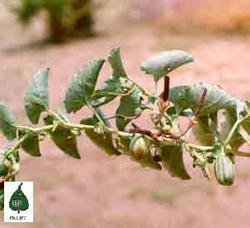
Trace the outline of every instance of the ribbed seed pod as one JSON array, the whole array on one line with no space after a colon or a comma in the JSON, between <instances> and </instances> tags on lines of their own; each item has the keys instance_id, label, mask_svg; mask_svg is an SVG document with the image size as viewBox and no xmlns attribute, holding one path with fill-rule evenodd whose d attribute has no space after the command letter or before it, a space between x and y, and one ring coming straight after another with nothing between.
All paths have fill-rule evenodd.
<instances>
[{"instance_id":1,"label":"ribbed seed pod","mask_svg":"<svg viewBox=\"0 0 250 228\"><path fill-rule=\"evenodd\" d=\"M216 159L215 161L214 170L216 178L219 184L229 186L233 184L234 182L235 171L234 170L234 166L232 162L228 156L224 154L220 154Z\"/></svg>"},{"instance_id":2,"label":"ribbed seed pod","mask_svg":"<svg viewBox=\"0 0 250 228\"><path fill-rule=\"evenodd\" d=\"M140 160L142 159L150 153L149 149L145 140L142 135L135 135L132 139L130 143L130 148L129 146L130 152L135 159Z\"/></svg>"}]
</instances>

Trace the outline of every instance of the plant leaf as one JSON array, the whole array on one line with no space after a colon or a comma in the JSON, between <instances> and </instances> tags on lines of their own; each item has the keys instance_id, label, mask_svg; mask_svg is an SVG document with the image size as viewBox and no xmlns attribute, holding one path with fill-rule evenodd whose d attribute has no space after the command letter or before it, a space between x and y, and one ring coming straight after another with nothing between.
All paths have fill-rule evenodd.
<instances>
[{"instance_id":1,"label":"plant leaf","mask_svg":"<svg viewBox=\"0 0 250 228\"><path fill-rule=\"evenodd\" d=\"M237 120L237 114L235 108L235 106L228 106L224 112L225 120L222 124L222 128L221 133L222 139L226 139L229 133ZM229 143L230 145L234 151L237 151L242 144L244 144L245 140L244 139L241 135L238 129L237 129L231 139Z\"/></svg>"},{"instance_id":2,"label":"plant leaf","mask_svg":"<svg viewBox=\"0 0 250 228\"><path fill-rule=\"evenodd\" d=\"M250 117L247 118L247 119L242 122L242 126L245 132L249 135L250 135Z\"/></svg>"},{"instance_id":3,"label":"plant leaf","mask_svg":"<svg viewBox=\"0 0 250 228\"><path fill-rule=\"evenodd\" d=\"M72 133L70 129L66 128L62 125L58 125L56 129L53 131L49 132L51 137L51 138L57 146L58 147L67 154L72 157L78 159L80 159L80 155L78 151L77 144L76 136ZM53 124L54 120L53 116L49 115L43 119L46 125L50 125Z\"/></svg>"},{"instance_id":4,"label":"plant leaf","mask_svg":"<svg viewBox=\"0 0 250 228\"><path fill-rule=\"evenodd\" d=\"M190 179L190 177L185 168L183 161L183 154L182 147L178 146L165 146L161 148L161 156L163 165L168 171L172 177L176 177L182 179L182 180L186 180Z\"/></svg>"},{"instance_id":5,"label":"plant leaf","mask_svg":"<svg viewBox=\"0 0 250 228\"><path fill-rule=\"evenodd\" d=\"M129 89L128 88L124 88L123 86L126 82L127 79L121 78L114 78L112 75L112 77L106 80L102 86L101 89L95 91L92 98L93 102L93 106L98 107L107 103L111 101L117 97L117 96L121 96L127 93L128 93Z\"/></svg>"},{"instance_id":6,"label":"plant leaf","mask_svg":"<svg viewBox=\"0 0 250 228\"><path fill-rule=\"evenodd\" d=\"M39 136L35 133L26 133L28 134L26 139L25 139L21 145L22 149L30 155L33 156L37 157L41 156L39 145Z\"/></svg>"},{"instance_id":7,"label":"plant leaf","mask_svg":"<svg viewBox=\"0 0 250 228\"><path fill-rule=\"evenodd\" d=\"M72 112L76 112L89 102L91 101L91 98L94 92L97 80L101 69L103 65L105 60L103 59L95 59L91 61L90 61L81 69L76 73L66 92L64 103L66 110L68 113Z\"/></svg>"},{"instance_id":8,"label":"plant leaf","mask_svg":"<svg viewBox=\"0 0 250 228\"><path fill-rule=\"evenodd\" d=\"M33 124L37 124L39 121L40 116L42 112L46 110L48 107L48 79L49 69L48 68L37 71L33 77L32 83L31 84L26 94L25 99L25 108L27 115L29 119Z\"/></svg>"},{"instance_id":9,"label":"plant leaf","mask_svg":"<svg viewBox=\"0 0 250 228\"><path fill-rule=\"evenodd\" d=\"M114 146L112 137L112 133L106 131L105 130L103 134L100 134L96 133L94 129L85 129L85 132L92 142L109 155L120 155L120 151L119 153ZM95 117L91 118L83 119L81 122L81 124L91 125L95 126L98 122L98 120ZM104 122L108 124L106 121ZM99 113L100 115L100 112Z\"/></svg>"},{"instance_id":10,"label":"plant leaf","mask_svg":"<svg viewBox=\"0 0 250 228\"><path fill-rule=\"evenodd\" d=\"M214 122L212 118L210 118L210 115L206 115L208 116L203 116L198 118L197 120L197 124L194 126L193 131L194 134L196 138L201 144L209 146L214 144L215 140L215 136L217 128L215 127L213 127L213 125L217 125L216 123L212 123ZM214 130L212 129L215 128Z\"/></svg>"},{"instance_id":11,"label":"plant leaf","mask_svg":"<svg viewBox=\"0 0 250 228\"><path fill-rule=\"evenodd\" d=\"M12 139L13 141L16 137L16 129L15 127L16 121L5 102L1 101L0 102L0 129L6 138L11 141Z\"/></svg>"},{"instance_id":12,"label":"plant leaf","mask_svg":"<svg viewBox=\"0 0 250 228\"><path fill-rule=\"evenodd\" d=\"M175 69L185 64L193 61L193 57L188 53L184 51L178 50L170 50L172 51L168 51L162 52L153 56L141 64L141 70L146 72L146 74L150 74L154 76L154 80L156 81L160 80L163 76L165 76L170 72Z\"/></svg>"},{"instance_id":13,"label":"plant leaf","mask_svg":"<svg viewBox=\"0 0 250 228\"><path fill-rule=\"evenodd\" d=\"M132 160L138 163L143 167L147 167L152 168L157 170L161 170L162 168L160 164L154 160L154 159L151 154L148 155L139 160L134 158L131 155L131 160Z\"/></svg>"},{"instance_id":14,"label":"plant leaf","mask_svg":"<svg viewBox=\"0 0 250 228\"><path fill-rule=\"evenodd\" d=\"M175 87L170 89L170 99L176 106L178 110L182 110L182 111L188 108L190 108L194 113L200 101L201 94L203 93L204 89L207 89L207 96L206 96L203 104L200 111L199 116L205 116L209 114L218 112L218 110L226 108L226 107L231 105L231 104L236 100L218 86L212 84L202 83L198 83L191 86L185 86Z\"/></svg>"},{"instance_id":15,"label":"plant leaf","mask_svg":"<svg viewBox=\"0 0 250 228\"><path fill-rule=\"evenodd\" d=\"M247 115L249 115L248 104L239 100L236 99L235 102L235 108L237 119L238 120L245 117ZM239 133L245 141L249 144L250 144L250 117L249 117L243 121L239 127L238 132L239 130Z\"/></svg>"},{"instance_id":16,"label":"plant leaf","mask_svg":"<svg viewBox=\"0 0 250 228\"><path fill-rule=\"evenodd\" d=\"M116 125L119 130L124 130L127 125L131 120L131 118L138 116L142 111L141 106L141 99L140 92L135 88L129 95L121 97L119 106L118 107L116 111L116 115L120 116L118 117L120 118L116 118Z\"/></svg>"},{"instance_id":17,"label":"plant leaf","mask_svg":"<svg viewBox=\"0 0 250 228\"><path fill-rule=\"evenodd\" d=\"M108 57L108 60L113 70L113 72L112 74L114 78L121 77L127 77L127 75L125 71L123 66L121 57L120 52L120 48L115 48L111 50Z\"/></svg>"}]
</instances>

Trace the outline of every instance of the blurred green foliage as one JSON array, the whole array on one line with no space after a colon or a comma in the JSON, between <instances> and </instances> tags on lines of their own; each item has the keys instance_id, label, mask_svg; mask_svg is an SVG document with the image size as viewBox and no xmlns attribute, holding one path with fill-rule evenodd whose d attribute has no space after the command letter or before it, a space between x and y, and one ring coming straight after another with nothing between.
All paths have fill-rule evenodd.
<instances>
[{"instance_id":1,"label":"blurred green foliage","mask_svg":"<svg viewBox=\"0 0 250 228\"><path fill-rule=\"evenodd\" d=\"M69 37L76 36L89 36L93 34L93 9L92 0L19 0L17 5L12 6L13 11L17 14L18 18L22 23L27 24L34 18L42 13L44 16L48 30L48 37L50 41L55 42L59 42L64 40Z\"/></svg>"}]
</instances>

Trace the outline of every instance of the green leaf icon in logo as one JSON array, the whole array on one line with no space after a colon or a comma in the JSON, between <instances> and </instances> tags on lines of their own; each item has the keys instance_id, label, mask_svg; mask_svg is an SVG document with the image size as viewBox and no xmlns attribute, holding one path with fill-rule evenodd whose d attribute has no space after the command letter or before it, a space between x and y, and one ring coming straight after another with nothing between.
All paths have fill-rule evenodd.
<instances>
[{"instance_id":1,"label":"green leaf icon in logo","mask_svg":"<svg viewBox=\"0 0 250 228\"><path fill-rule=\"evenodd\" d=\"M18 212L27 210L29 207L29 203L27 198L21 189L21 187L23 184L22 182L18 187L17 189L12 195L9 202L9 207L13 210Z\"/></svg>"}]
</instances>

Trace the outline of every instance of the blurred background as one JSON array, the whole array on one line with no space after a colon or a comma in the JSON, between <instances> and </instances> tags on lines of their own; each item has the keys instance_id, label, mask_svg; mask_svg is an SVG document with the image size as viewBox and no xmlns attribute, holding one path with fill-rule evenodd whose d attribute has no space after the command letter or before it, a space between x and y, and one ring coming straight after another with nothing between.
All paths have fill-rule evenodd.
<instances>
[{"instance_id":1,"label":"blurred background","mask_svg":"<svg viewBox=\"0 0 250 228\"><path fill-rule=\"evenodd\" d=\"M218 84L231 94L242 99L250 99L250 79L249 75L250 49L250 0L244 0L74 0L0 0L0 99L6 101L21 123L29 123L25 117L22 99L32 75L37 69L47 66L51 67L50 88L51 106L60 111L62 98L73 73L89 59L99 56L106 57L109 50L114 47L120 46L126 69L130 76L148 89L152 89L152 85L139 69L140 62L156 52L171 49L184 49L194 56L195 62L172 73L172 86L187 84L202 81ZM44 155L40 158L31 158L22 153L21 170L18 179L25 181L34 181L35 191L34 199L35 211L35 223L28 225L11 225L3 224L1 213L0 227L33 227L42 228L67 227L148 228L170 228L188 227L199 228L230 227L250 227L249 217L250 203L249 197L250 175L249 160L242 158L237 161L237 177L235 185L231 187L222 187L217 185L214 180L208 181L204 179L199 171L192 169L188 159L186 163L193 178L189 181L181 181L171 178L167 172L159 172L142 168L125 157L112 158L105 155L86 138L81 137L78 144L83 158L79 161L71 159L59 151L50 143L42 143L41 150ZM1 148L7 147L9 143L0 138ZM102 77L107 76L110 71L106 66ZM82 111L80 115L87 115L87 111ZM108 111L116 107L115 102Z\"/></svg>"}]
</instances>

